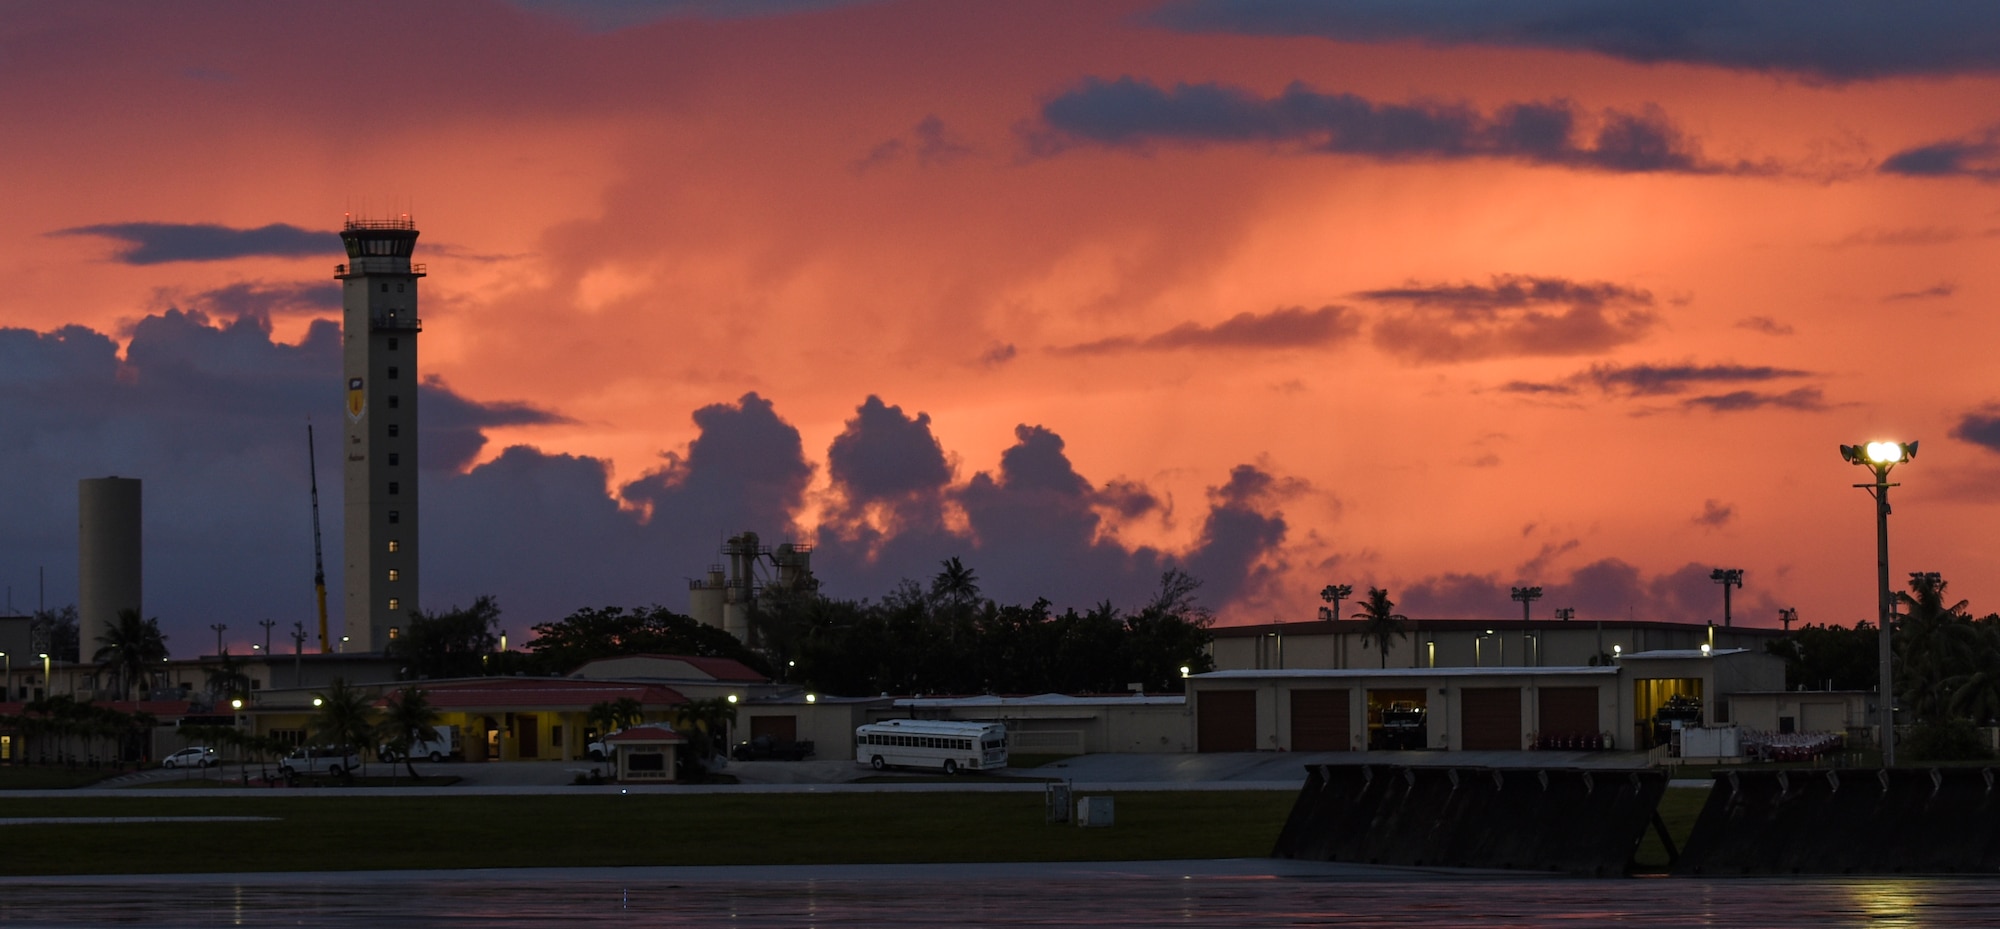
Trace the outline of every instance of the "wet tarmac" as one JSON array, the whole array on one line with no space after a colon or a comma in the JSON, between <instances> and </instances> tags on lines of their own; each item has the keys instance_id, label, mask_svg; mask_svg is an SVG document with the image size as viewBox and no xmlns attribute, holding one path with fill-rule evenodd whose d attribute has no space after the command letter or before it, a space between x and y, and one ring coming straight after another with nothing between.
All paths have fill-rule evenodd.
<instances>
[{"instance_id":1,"label":"wet tarmac","mask_svg":"<svg viewBox=\"0 0 2000 929\"><path fill-rule=\"evenodd\" d=\"M1972 879L1586 880L1529 875L1366 868L1261 860L1186 862L940 865L339 873L0 880L0 924L13 926L474 927L638 926L825 927L897 926L1090 927L1396 926L1501 928L1598 926L1927 927L1991 926L2000 912L2000 881Z\"/></svg>"}]
</instances>

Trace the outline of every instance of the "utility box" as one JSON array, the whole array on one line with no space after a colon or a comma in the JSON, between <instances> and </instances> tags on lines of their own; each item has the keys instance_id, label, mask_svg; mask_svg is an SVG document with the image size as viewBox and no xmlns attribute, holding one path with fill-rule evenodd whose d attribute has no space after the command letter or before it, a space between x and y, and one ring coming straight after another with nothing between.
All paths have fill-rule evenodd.
<instances>
[{"instance_id":1,"label":"utility box","mask_svg":"<svg viewBox=\"0 0 2000 929\"><path fill-rule=\"evenodd\" d=\"M1071 821L1072 785L1067 782L1050 782L1045 785L1045 806L1047 823L1066 823Z\"/></svg>"},{"instance_id":2,"label":"utility box","mask_svg":"<svg viewBox=\"0 0 2000 929\"><path fill-rule=\"evenodd\" d=\"M1078 800L1076 806L1076 822L1079 827L1111 827L1114 822L1114 802L1112 796L1088 796Z\"/></svg>"}]
</instances>

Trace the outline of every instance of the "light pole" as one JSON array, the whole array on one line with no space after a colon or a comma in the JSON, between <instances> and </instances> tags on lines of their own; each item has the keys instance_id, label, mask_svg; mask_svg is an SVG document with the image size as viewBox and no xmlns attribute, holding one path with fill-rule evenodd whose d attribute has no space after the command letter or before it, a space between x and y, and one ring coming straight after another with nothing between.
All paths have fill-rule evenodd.
<instances>
[{"instance_id":1,"label":"light pole","mask_svg":"<svg viewBox=\"0 0 2000 929\"><path fill-rule=\"evenodd\" d=\"M1531 603L1544 596L1541 586L1511 587L1511 599L1523 603L1523 660L1524 666L1528 665L1530 642L1529 625L1531 621ZM1534 657L1539 664L1539 654Z\"/></svg>"},{"instance_id":2,"label":"light pole","mask_svg":"<svg viewBox=\"0 0 2000 929\"><path fill-rule=\"evenodd\" d=\"M1332 605L1319 608L1318 615L1321 620L1332 623L1340 619L1340 607L1341 601L1352 595L1353 589L1351 585L1340 584L1325 586L1320 593L1321 598ZM1344 668L1345 645L1343 636L1336 639L1336 652L1340 665Z\"/></svg>"},{"instance_id":3,"label":"light pole","mask_svg":"<svg viewBox=\"0 0 2000 929\"><path fill-rule=\"evenodd\" d=\"M1791 624L1797 620L1797 608L1779 608L1779 614L1784 631L1788 633Z\"/></svg>"},{"instance_id":4,"label":"light pole","mask_svg":"<svg viewBox=\"0 0 2000 929\"><path fill-rule=\"evenodd\" d=\"M292 635L295 647L294 655L295 659L295 687L302 687L302 648L305 637L302 621L294 622L295 630Z\"/></svg>"},{"instance_id":5,"label":"light pole","mask_svg":"<svg viewBox=\"0 0 2000 929\"><path fill-rule=\"evenodd\" d=\"M1914 459L1919 442L1876 441L1860 445L1841 445L1842 458L1852 464L1870 468L1875 474L1875 482L1853 485L1868 491L1876 504L1877 530L1878 617L1880 624L1878 643L1880 674L1878 701L1884 768L1894 766L1894 750L1891 630L1893 613L1893 603L1889 580L1888 542L1889 488L1895 486L1886 480L1894 465Z\"/></svg>"},{"instance_id":6,"label":"light pole","mask_svg":"<svg viewBox=\"0 0 2000 929\"><path fill-rule=\"evenodd\" d=\"M264 628L265 634L264 652L267 659L271 654L271 640L272 628L276 625L276 621L268 618L258 621L258 624Z\"/></svg>"},{"instance_id":7,"label":"light pole","mask_svg":"<svg viewBox=\"0 0 2000 929\"><path fill-rule=\"evenodd\" d=\"M216 655L221 656L223 649L223 633L227 626L226 624L218 623L214 624L210 624L210 628L216 632L217 638L217 646Z\"/></svg>"},{"instance_id":8,"label":"light pole","mask_svg":"<svg viewBox=\"0 0 2000 929\"><path fill-rule=\"evenodd\" d=\"M1724 597L1725 628L1730 628L1733 624L1732 616L1731 587L1739 589L1743 586L1744 569L1728 568L1717 568L1711 571L1711 580L1722 585Z\"/></svg>"},{"instance_id":9,"label":"light pole","mask_svg":"<svg viewBox=\"0 0 2000 929\"><path fill-rule=\"evenodd\" d=\"M12 685L11 670L11 654L0 650L0 659L5 661L5 682L6 692L4 696L0 696L0 702L12 702L14 693Z\"/></svg>"},{"instance_id":10,"label":"light pole","mask_svg":"<svg viewBox=\"0 0 2000 929\"><path fill-rule=\"evenodd\" d=\"M38 655L44 663L44 697L51 697L54 695L52 682L51 667L51 655L45 652Z\"/></svg>"}]
</instances>

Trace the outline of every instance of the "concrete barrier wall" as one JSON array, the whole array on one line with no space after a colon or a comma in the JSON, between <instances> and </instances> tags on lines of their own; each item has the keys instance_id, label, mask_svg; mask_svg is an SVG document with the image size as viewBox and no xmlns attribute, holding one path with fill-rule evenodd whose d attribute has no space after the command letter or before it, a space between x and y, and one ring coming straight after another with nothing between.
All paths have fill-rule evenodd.
<instances>
[{"instance_id":1,"label":"concrete barrier wall","mask_svg":"<svg viewBox=\"0 0 2000 929\"><path fill-rule=\"evenodd\" d=\"M1380 765L1313 765L1273 853L1274 857L1391 865L1534 870L1597 876L1624 875L1664 792L1667 778L1658 771L1550 768L1514 769Z\"/></svg>"},{"instance_id":2,"label":"concrete barrier wall","mask_svg":"<svg viewBox=\"0 0 2000 929\"><path fill-rule=\"evenodd\" d=\"M1900 874L2000 873L2000 793L1996 793L1996 770L1989 768L1743 771L1720 773L1674 872L1683 875Z\"/></svg>"}]
</instances>

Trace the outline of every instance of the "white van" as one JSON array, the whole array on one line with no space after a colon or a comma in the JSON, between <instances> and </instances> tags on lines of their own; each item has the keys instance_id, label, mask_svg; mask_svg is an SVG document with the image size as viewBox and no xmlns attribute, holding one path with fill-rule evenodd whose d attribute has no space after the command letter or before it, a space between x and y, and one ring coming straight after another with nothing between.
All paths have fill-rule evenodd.
<instances>
[{"instance_id":1,"label":"white van","mask_svg":"<svg viewBox=\"0 0 2000 929\"><path fill-rule=\"evenodd\" d=\"M461 747L456 726L436 726L435 730L437 738L430 740L415 739L411 744L410 753L414 758L427 760L436 763L459 754ZM377 750L378 758L385 762L395 763L402 760L401 756L393 746L384 743Z\"/></svg>"}]
</instances>

